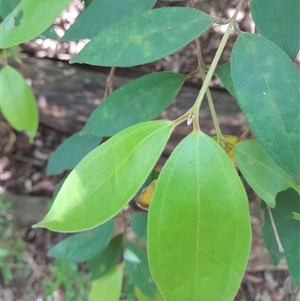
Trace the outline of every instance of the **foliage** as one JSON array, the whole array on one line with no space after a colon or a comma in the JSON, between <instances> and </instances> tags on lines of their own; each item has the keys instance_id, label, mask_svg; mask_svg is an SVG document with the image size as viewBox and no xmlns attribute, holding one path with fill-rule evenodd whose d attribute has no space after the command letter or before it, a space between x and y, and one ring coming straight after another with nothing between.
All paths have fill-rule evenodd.
<instances>
[{"instance_id":1,"label":"foliage","mask_svg":"<svg viewBox=\"0 0 300 301\"><path fill-rule=\"evenodd\" d=\"M89 231L84 233L75 234L50 250L51 255L61 258L71 249L77 256L65 256L67 260L86 261L91 271L92 279L89 300L108 299L112 301L123 298L122 285L123 268L127 271L128 295L135 293L137 300L233 300L245 271L251 244L251 231L247 196L233 164L239 168L249 184L264 201L265 218L264 239L275 263L282 257L286 257L295 288L300 284L299 274L295 269L299 260L299 195L300 191L299 74L293 62L299 49L299 31L295 29L300 12L298 0L260 1L252 0L251 12L260 35L241 32L237 27L235 19L243 1L237 7L235 14L226 22L228 27L208 71L200 63L193 74L185 75L170 73L153 73L135 80L114 92L94 111L82 132L70 138L55 152L48 165L48 173L57 173L67 169L73 169L62 185L47 216L35 226L63 232ZM136 0L124 9L123 0L116 0L111 12L102 0L94 0L65 35L65 39L91 38L91 40L71 61L103 66L126 67L148 63L172 54L198 37L217 21L203 12L189 8L175 7L152 9L154 2ZM153 195L148 196L149 216L135 215L132 219L132 227L149 252L121 236L112 237L111 227L105 227L149 181L149 177L174 128L184 121L191 127L191 132L174 150L151 189ZM6 16L0 28L4 32L1 47L8 48L35 37L47 28L69 1L60 1L60 5L54 7L49 0L22 0L11 13ZM227 89L236 99L256 140L246 141L238 137L232 140L222 135L209 91L209 82L214 74L218 75ZM204 80L203 85L194 104L184 115L173 121L151 121L169 105L180 89L184 81L199 72ZM199 111L206 92L217 134L213 139L203 133L199 126ZM230 62L218 68L217 64L233 27L238 31L238 37L233 47ZM15 128L29 130L32 139L35 129L33 125L14 125L10 113L1 108L2 112ZM62 165L61 160L67 156L68 145L75 146L70 153L77 159ZM5 66L1 72L3 82L8 79L6 72L12 67ZM107 141L96 147L102 136L114 136ZM97 244L94 237L99 229L103 242ZM95 20L94 8L103 4L103 8ZM93 141L90 146L83 149L85 139ZM284 251L281 255L276 249L282 244ZM18 109L19 103L13 105L14 110ZM94 247L90 251L86 243Z\"/></svg>"}]
</instances>

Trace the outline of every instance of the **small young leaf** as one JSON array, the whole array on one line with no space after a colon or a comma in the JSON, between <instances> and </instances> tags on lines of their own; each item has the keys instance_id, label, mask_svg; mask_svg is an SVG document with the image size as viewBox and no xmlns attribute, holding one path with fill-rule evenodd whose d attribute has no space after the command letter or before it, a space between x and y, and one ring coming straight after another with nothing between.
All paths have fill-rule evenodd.
<instances>
[{"instance_id":1,"label":"small young leaf","mask_svg":"<svg viewBox=\"0 0 300 301\"><path fill-rule=\"evenodd\" d=\"M174 126L173 122L167 121L151 121L133 126L119 133L92 151L78 164L65 181L54 203L49 212L43 220L33 227L45 227L55 231L70 232L79 231L89 229L103 223L119 213L132 198L145 181L162 152Z\"/></svg>"},{"instance_id":2,"label":"small young leaf","mask_svg":"<svg viewBox=\"0 0 300 301\"><path fill-rule=\"evenodd\" d=\"M145 246L147 243L147 220L148 214L146 213L140 212L136 212L132 214L131 219L131 225L132 229L137 236L142 242Z\"/></svg>"},{"instance_id":3,"label":"small young leaf","mask_svg":"<svg viewBox=\"0 0 300 301\"><path fill-rule=\"evenodd\" d=\"M66 170L70 170L74 168L82 159L85 156L92 150L100 144L101 138L94 136L86 135L82 137L79 132L74 134L67 139L59 145L50 158L47 165L47 171L48 175L53 175L58 174Z\"/></svg>"},{"instance_id":4,"label":"small young leaf","mask_svg":"<svg viewBox=\"0 0 300 301\"><path fill-rule=\"evenodd\" d=\"M87 266L91 271L91 280L96 280L102 277L108 272L112 269L112 268L117 262L120 257L121 251L122 250L123 236L122 234L115 236L110 242L108 246L101 252L87 262Z\"/></svg>"},{"instance_id":5,"label":"small young leaf","mask_svg":"<svg viewBox=\"0 0 300 301\"><path fill-rule=\"evenodd\" d=\"M185 80L185 76L176 73L168 72L159 72L146 75L130 82L117 90L105 99L95 110L90 117L81 133L85 134L101 136L111 136L132 125L142 122L151 120L155 118L168 107L179 91Z\"/></svg>"},{"instance_id":6,"label":"small young leaf","mask_svg":"<svg viewBox=\"0 0 300 301\"><path fill-rule=\"evenodd\" d=\"M288 268L294 284L295 289L300 283L300 268L299 270L300 254L299 249L300 241L299 221L292 218L292 212L300 212L300 198L298 193L293 188L288 188L288 189L279 193L276 198L276 207L271 210L278 234L284 250L284 254L279 252L273 229L271 223L269 214L265 203L261 203L264 210L264 219L265 223L262 229L262 235L266 246L270 254L275 265L277 265L282 257L285 256L287 261Z\"/></svg>"},{"instance_id":7,"label":"small young leaf","mask_svg":"<svg viewBox=\"0 0 300 301\"><path fill-rule=\"evenodd\" d=\"M72 63L81 62L93 65L126 67L144 64L160 59L177 51L202 34L214 21L210 16L200 11L189 8L177 7L170 7L151 10L136 15L118 23L103 31L92 39L70 62Z\"/></svg>"},{"instance_id":8,"label":"small young leaf","mask_svg":"<svg viewBox=\"0 0 300 301\"><path fill-rule=\"evenodd\" d=\"M95 228L89 231L82 233L75 234L63 240L50 249L48 255L60 259L77 262L82 262L90 259L100 252L106 248L110 240L114 230L113 220L111 220L106 223Z\"/></svg>"},{"instance_id":9,"label":"small young leaf","mask_svg":"<svg viewBox=\"0 0 300 301\"><path fill-rule=\"evenodd\" d=\"M299 0L276 0L278 1L270 0L251 0L251 13L255 23L255 25L261 35L264 36L276 44L289 55L292 60L294 60L300 48L300 34L299 26L300 14L300 4Z\"/></svg>"},{"instance_id":10,"label":"small young leaf","mask_svg":"<svg viewBox=\"0 0 300 301\"><path fill-rule=\"evenodd\" d=\"M137 204L142 208L147 209L149 206L153 196L157 180L155 179L145 188L142 191L138 198Z\"/></svg>"},{"instance_id":11,"label":"small young leaf","mask_svg":"<svg viewBox=\"0 0 300 301\"><path fill-rule=\"evenodd\" d=\"M277 193L291 187L297 189L297 187L292 179L287 172L277 165L257 140L251 140L238 143L234 148L234 156L238 166L247 182L259 197L263 199L271 208L275 207L275 200Z\"/></svg>"},{"instance_id":12,"label":"small young leaf","mask_svg":"<svg viewBox=\"0 0 300 301\"><path fill-rule=\"evenodd\" d=\"M8 14L0 26L1 37L0 42L0 48L8 48L27 41L36 37L50 26L52 23L59 15L65 7L69 4L70 0L61 0L53 5L53 0L22 0L9 15Z\"/></svg>"},{"instance_id":13,"label":"small young leaf","mask_svg":"<svg viewBox=\"0 0 300 301\"><path fill-rule=\"evenodd\" d=\"M38 112L37 103L34 94L32 90L27 84L25 80L21 74L16 70L10 66L6 65L0 72L1 93L0 94L0 111L11 126L18 131L29 131L29 139L32 143L38 127Z\"/></svg>"},{"instance_id":14,"label":"small young leaf","mask_svg":"<svg viewBox=\"0 0 300 301\"><path fill-rule=\"evenodd\" d=\"M135 285L148 297L152 299L154 298L157 291L157 288L151 276L148 263L147 255L145 251L136 245L129 241L127 241L125 246L124 257L126 269L128 274L132 280Z\"/></svg>"},{"instance_id":15,"label":"small young leaf","mask_svg":"<svg viewBox=\"0 0 300 301\"><path fill-rule=\"evenodd\" d=\"M113 2L110 0L93 0L89 7L84 10L81 15L77 18L75 22L66 33L62 39L63 41L85 39L90 39L105 29L119 22L136 14L152 8L157 0L114 0Z\"/></svg>"},{"instance_id":16,"label":"small young leaf","mask_svg":"<svg viewBox=\"0 0 300 301\"><path fill-rule=\"evenodd\" d=\"M231 75L231 71L230 62L228 62L224 64L216 69L216 73L217 75L221 80L224 86L233 97L236 98L234 89Z\"/></svg>"},{"instance_id":17,"label":"small young leaf","mask_svg":"<svg viewBox=\"0 0 300 301\"><path fill-rule=\"evenodd\" d=\"M298 185L300 185L300 138L299 134L300 122L299 113L300 109L299 94L299 74L296 68L290 59L280 48L270 41L263 37L246 33L242 33L238 38L234 46L231 58L231 71L234 88L239 104L252 130L261 144L280 167L287 171Z\"/></svg>"},{"instance_id":18,"label":"small young leaf","mask_svg":"<svg viewBox=\"0 0 300 301\"><path fill-rule=\"evenodd\" d=\"M182 141L173 152L160 173L154 195L149 208L148 225L148 254L151 273L155 281L166 301L198 300L205 301L218 300L229 301L233 300L245 271L251 243L251 231L247 197L244 188L232 163L219 145L214 140L203 133L194 131Z\"/></svg>"},{"instance_id":19,"label":"small young leaf","mask_svg":"<svg viewBox=\"0 0 300 301\"><path fill-rule=\"evenodd\" d=\"M106 275L99 279L92 282L91 289L89 295L89 301L109 300L110 301L119 301L120 296L121 294L123 274L123 264L118 264L120 265L117 265L109 271Z\"/></svg>"}]
</instances>

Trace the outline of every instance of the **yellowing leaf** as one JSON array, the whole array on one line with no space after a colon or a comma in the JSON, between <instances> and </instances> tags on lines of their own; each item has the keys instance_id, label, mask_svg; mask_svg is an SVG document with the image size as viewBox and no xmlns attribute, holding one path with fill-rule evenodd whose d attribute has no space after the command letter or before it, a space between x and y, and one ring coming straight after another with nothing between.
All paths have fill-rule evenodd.
<instances>
[{"instance_id":1,"label":"yellowing leaf","mask_svg":"<svg viewBox=\"0 0 300 301\"><path fill-rule=\"evenodd\" d=\"M149 186L142 190L142 191L137 202L138 205L142 208L147 210L151 201L155 188L157 181L157 179L154 179L150 184Z\"/></svg>"}]
</instances>

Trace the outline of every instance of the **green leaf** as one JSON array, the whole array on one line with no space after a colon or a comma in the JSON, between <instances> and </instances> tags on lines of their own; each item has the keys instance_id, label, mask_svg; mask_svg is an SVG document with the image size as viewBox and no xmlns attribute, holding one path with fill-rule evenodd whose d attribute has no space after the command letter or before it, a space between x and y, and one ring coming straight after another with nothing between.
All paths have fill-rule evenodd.
<instances>
[{"instance_id":1,"label":"green leaf","mask_svg":"<svg viewBox=\"0 0 300 301\"><path fill-rule=\"evenodd\" d=\"M68 4L69 4L70 0L63 0L57 1L53 6L53 0L22 0L8 16L4 20L0 26L0 31L2 35L0 42L0 48L8 48L27 41L36 37L50 26Z\"/></svg>"},{"instance_id":2,"label":"green leaf","mask_svg":"<svg viewBox=\"0 0 300 301\"><path fill-rule=\"evenodd\" d=\"M83 49L83 50L72 59L70 63L83 62L92 65L126 67L148 63L160 59L177 51L202 34L214 21L210 16L200 11L189 8L177 7L170 7L151 10L139 14L118 23L103 31L92 39Z\"/></svg>"},{"instance_id":3,"label":"green leaf","mask_svg":"<svg viewBox=\"0 0 300 301\"><path fill-rule=\"evenodd\" d=\"M231 62L231 71L234 88L239 104L252 130L261 144L271 156L277 164L291 175L298 186L300 183L300 141L299 130L300 126L299 77L299 73L287 55L276 45L263 37L244 33L239 36L232 51Z\"/></svg>"},{"instance_id":4,"label":"green leaf","mask_svg":"<svg viewBox=\"0 0 300 301\"><path fill-rule=\"evenodd\" d=\"M151 121L133 126L119 133L92 151L78 164L65 181L50 211L42 221L33 227L45 227L55 231L71 232L89 229L105 222L120 212L136 193L142 185L153 168L163 150L168 139L174 127L173 123L169 121Z\"/></svg>"},{"instance_id":5,"label":"green leaf","mask_svg":"<svg viewBox=\"0 0 300 301\"><path fill-rule=\"evenodd\" d=\"M72 235L63 240L50 249L48 255L60 259L77 262L82 262L88 260L92 258L98 253L104 250L108 245L114 231L114 227L113 220L111 220L106 223L95 228L89 231Z\"/></svg>"},{"instance_id":6,"label":"green leaf","mask_svg":"<svg viewBox=\"0 0 300 301\"><path fill-rule=\"evenodd\" d=\"M53 175L58 174L66 170L70 170L74 168L89 152L99 145L101 138L94 136L87 135L81 136L79 132L74 134L60 144L54 152L50 158L47 165L47 175Z\"/></svg>"},{"instance_id":7,"label":"green leaf","mask_svg":"<svg viewBox=\"0 0 300 301\"><path fill-rule=\"evenodd\" d=\"M21 0L0 0L0 16L2 20L19 4Z\"/></svg>"},{"instance_id":8,"label":"green leaf","mask_svg":"<svg viewBox=\"0 0 300 301\"><path fill-rule=\"evenodd\" d=\"M294 219L300 221L300 214L295 212L292 212L293 216Z\"/></svg>"},{"instance_id":9,"label":"green leaf","mask_svg":"<svg viewBox=\"0 0 300 301\"><path fill-rule=\"evenodd\" d=\"M38 112L37 103L34 94L32 90L27 84L25 80L21 74L16 70L8 65L5 65L0 72L1 91L0 96L0 109L5 118L8 122L15 130L20 131L29 131L29 139L32 143L38 127Z\"/></svg>"},{"instance_id":10,"label":"green leaf","mask_svg":"<svg viewBox=\"0 0 300 301\"><path fill-rule=\"evenodd\" d=\"M300 48L300 32L299 28L300 12L300 4L299 0L288 0L290 1L282 0L267 0L263 1L257 0L251 0L251 13L257 29L261 35L267 38L276 44L289 55L292 60L294 60Z\"/></svg>"},{"instance_id":11,"label":"green leaf","mask_svg":"<svg viewBox=\"0 0 300 301\"><path fill-rule=\"evenodd\" d=\"M126 269L129 276L133 282L141 291L144 294L149 298L153 299L157 291L157 288L151 276L149 268L147 255L145 251L136 245L129 241L127 241L125 246L124 257Z\"/></svg>"},{"instance_id":12,"label":"green leaf","mask_svg":"<svg viewBox=\"0 0 300 301\"><path fill-rule=\"evenodd\" d=\"M147 220L148 214L146 213L140 212L136 212L132 214L131 219L131 224L130 222L133 231L145 246L147 243Z\"/></svg>"},{"instance_id":13,"label":"green leaf","mask_svg":"<svg viewBox=\"0 0 300 301\"><path fill-rule=\"evenodd\" d=\"M91 271L91 280L96 280L102 277L113 268L113 267L117 262L120 257L121 251L122 250L123 236L122 234L116 236L112 239L111 240L108 246L101 252L87 262L87 266Z\"/></svg>"},{"instance_id":14,"label":"green leaf","mask_svg":"<svg viewBox=\"0 0 300 301\"><path fill-rule=\"evenodd\" d=\"M281 168L274 161L257 140L248 140L250 141L239 142L234 148L234 158L245 179L258 196L264 200L271 208L275 207L275 200L277 193L290 187L300 190L295 184L292 178Z\"/></svg>"},{"instance_id":15,"label":"green leaf","mask_svg":"<svg viewBox=\"0 0 300 301\"><path fill-rule=\"evenodd\" d=\"M113 2L110 0L93 0L90 6L82 12L82 14L77 18L75 22L66 33L63 38L62 41L85 39L90 39L105 29L123 20L143 11L151 9L155 4L156 0L114 0Z\"/></svg>"},{"instance_id":16,"label":"green leaf","mask_svg":"<svg viewBox=\"0 0 300 301\"><path fill-rule=\"evenodd\" d=\"M135 293L136 297L138 300L139 301L165 301L159 291L158 289L156 293L156 294L154 298L155 299L151 299L149 298L139 290L139 288L135 286Z\"/></svg>"},{"instance_id":17,"label":"green leaf","mask_svg":"<svg viewBox=\"0 0 300 301\"><path fill-rule=\"evenodd\" d=\"M177 146L161 171L149 210L148 223L148 255L151 273L155 281L166 301L198 300L205 301L217 300L228 301L233 299L238 289L245 271L251 243L251 231L247 197L244 188L232 163L223 150L214 140L203 133L195 131L189 135Z\"/></svg>"},{"instance_id":18,"label":"green leaf","mask_svg":"<svg viewBox=\"0 0 300 301\"><path fill-rule=\"evenodd\" d=\"M185 80L185 76L176 73L168 72L151 73L135 80L134 80L118 89L104 100L94 111L88 120L81 134L86 134L102 136L111 136L132 125L142 122L151 120L155 118L168 107L179 91Z\"/></svg>"},{"instance_id":19,"label":"green leaf","mask_svg":"<svg viewBox=\"0 0 300 301\"><path fill-rule=\"evenodd\" d=\"M216 73L217 75L221 80L224 86L232 96L236 98L232 80L231 73L230 62L228 62L224 64L216 69Z\"/></svg>"},{"instance_id":20,"label":"green leaf","mask_svg":"<svg viewBox=\"0 0 300 301\"><path fill-rule=\"evenodd\" d=\"M114 267L111 271L101 278L92 282L91 289L89 295L89 301L109 300L110 301L119 301L119 300L121 293L122 286L123 270L123 264L119 264Z\"/></svg>"},{"instance_id":21,"label":"green leaf","mask_svg":"<svg viewBox=\"0 0 300 301\"><path fill-rule=\"evenodd\" d=\"M269 214L265 203L261 203L264 210L264 217L265 223L262 229L262 237L275 265L277 265L282 257L285 256L287 261L288 268L296 289L300 283L300 268L299 270L300 254L299 249L300 241L299 221L295 220L292 215L293 211L300 212L300 198L298 193L293 188L288 188L288 189L279 193L276 198L276 207L271 210L274 221L278 232L279 238L282 244L284 250L284 254L279 252L274 233L272 228Z\"/></svg>"}]
</instances>

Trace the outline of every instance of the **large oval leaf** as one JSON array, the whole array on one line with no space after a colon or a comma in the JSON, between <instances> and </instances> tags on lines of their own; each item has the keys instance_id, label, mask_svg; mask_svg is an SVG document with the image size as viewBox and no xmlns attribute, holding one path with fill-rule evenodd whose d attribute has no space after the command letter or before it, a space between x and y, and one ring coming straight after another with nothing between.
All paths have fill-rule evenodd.
<instances>
[{"instance_id":1,"label":"large oval leaf","mask_svg":"<svg viewBox=\"0 0 300 301\"><path fill-rule=\"evenodd\" d=\"M150 205L148 221L148 252L150 268L153 277L166 301L198 300L205 301L217 300L232 301L239 287L246 265L250 250L251 232L247 197L242 184L232 163L219 145L211 138L201 132L193 132L180 143L169 158L159 176L156 189Z\"/></svg>"},{"instance_id":2,"label":"large oval leaf","mask_svg":"<svg viewBox=\"0 0 300 301\"><path fill-rule=\"evenodd\" d=\"M173 123L169 121L151 121L133 126L119 133L92 151L78 164L65 181L56 198L49 212L43 220L34 227L45 227L55 231L67 232L71 232L89 229L105 222L121 211L126 204L131 200L138 190L143 184L151 171L163 150L168 139L173 129Z\"/></svg>"},{"instance_id":3,"label":"large oval leaf","mask_svg":"<svg viewBox=\"0 0 300 301\"><path fill-rule=\"evenodd\" d=\"M64 41L71 40L86 39L90 39L101 32L103 30L131 16L141 12L152 8L157 0L114 0L113 2L110 0L93 0L89 7L84 10L76 20L75 22L66 33L62 39Z\"/></svg>"},{"instance_id":4,"label":"large oval leaf","mask_svg":"<svg viewBox=\"0 0 300 301\"><path fill-rule=\"evenodd\" d=\"M0 94L0 110L3 115L12 127L18 131L28 131L29 135L29 139L32 143L38 127L38 109L36 99L34 94L31 88L27 84L25 80L21 74L16 70L10 66L6 65L0 72L1 93Z\"/></svg>"},{"instance_id":5,"label":"large oval leaf","mask_svg":"<svg viewBox=\"0 0 300 301\"><path fill-rule=\"evenodd\" d=\"M169 72L159 72L146 75L130 82L117 90L105 99L95 110L89 118L82 132L84 134L103 136L111 136L124 129L132 125L142 122L151 120L157 117L163 111L167 108L178 93L185 80L185 76L180 74Z\"/></svg>"},{"instance_id":6,"label":"large oval leaf","mask_svg":"<svg viewBox=\"0 0 300 301\"><path fill-rule=\"evenodd\" d=\"M292 60L294 60L300 48L300 32L299 28L300 12L300 4L299 0L288 0L290 1L282 0L263 0L265 1L257 0L251 0L251 13L255 23L255 25L261 35L272 41L285 51L289 55Z\"/></svg>"},{"instance_id":7,"label":"large oval leaf","mask_svg":"<svg viewBox=\"0 0 300 301\"><path fill-rule=\"evenodd\" d=\"M274 161L257 140L251 140L238 143L234 148L234 157L238 166L246 180L259 197L263 199L270 207L275 207L275 200L277 193L290 187L297 188L291 177L280 167ZM300 188L298 188L299 192Z\"/></svg>"},{"instance_id":8,"label":"large oval leaf","mask_svg":"<svg viewBox=\"0 0 300 301\"><path fill-rule=\"evenodd\" d=\"M114 224L112 219L106 223L95 228L89 231L72 235L63 240L50 249L48 254L59 259L78 262L83 262L90 259L100 252L104 250L108 245L114 230Z\"/></svg>"},{"instance_id":9,"label":"large oval leaf","mask_svg":"<svg viewBox=\"0 0 300 301\"><path fill-rule=\"evenodd\" d=\"M250 34L241 34L236 42L232 52L231 63L231 71L235 94L251 128L262 145L278 165L289 173L298 185L300 184L300 142L299 129L300 127L299 74L289 57L277 46L266 38Z\"/></svg>"},{"instance_id":10,"label":"large oval leaf","mask_svg":"<svg viewBox=\"0 0 300 301\"><path fill-rule=\"evenodd\" d=\"M1 37L0 42L0 48L8 48L27 41L36 37L50 26L52 23L59 15L65 7L69 4L70 0L64 0L56 1L54 6L53 0L22 0L8 16L4 20L0 26Z\"/></svg>"},{"instance_id":11,"label":"large oval leaf","mask_svg":"<svg viewBox=\"0 0 300 301\"><path fill-rule=\"evenodd\" d=\"M189 8L175 7L172 8L168 7L147 11L127 19L103 31L92 39L83 49L83 50L72 59L71 63L81 62L93 65L125 67L148 63L164 57L175 52L193 40L204 32L213 22L213 18L203 12Z\"/></svg>"}]
</instances>

